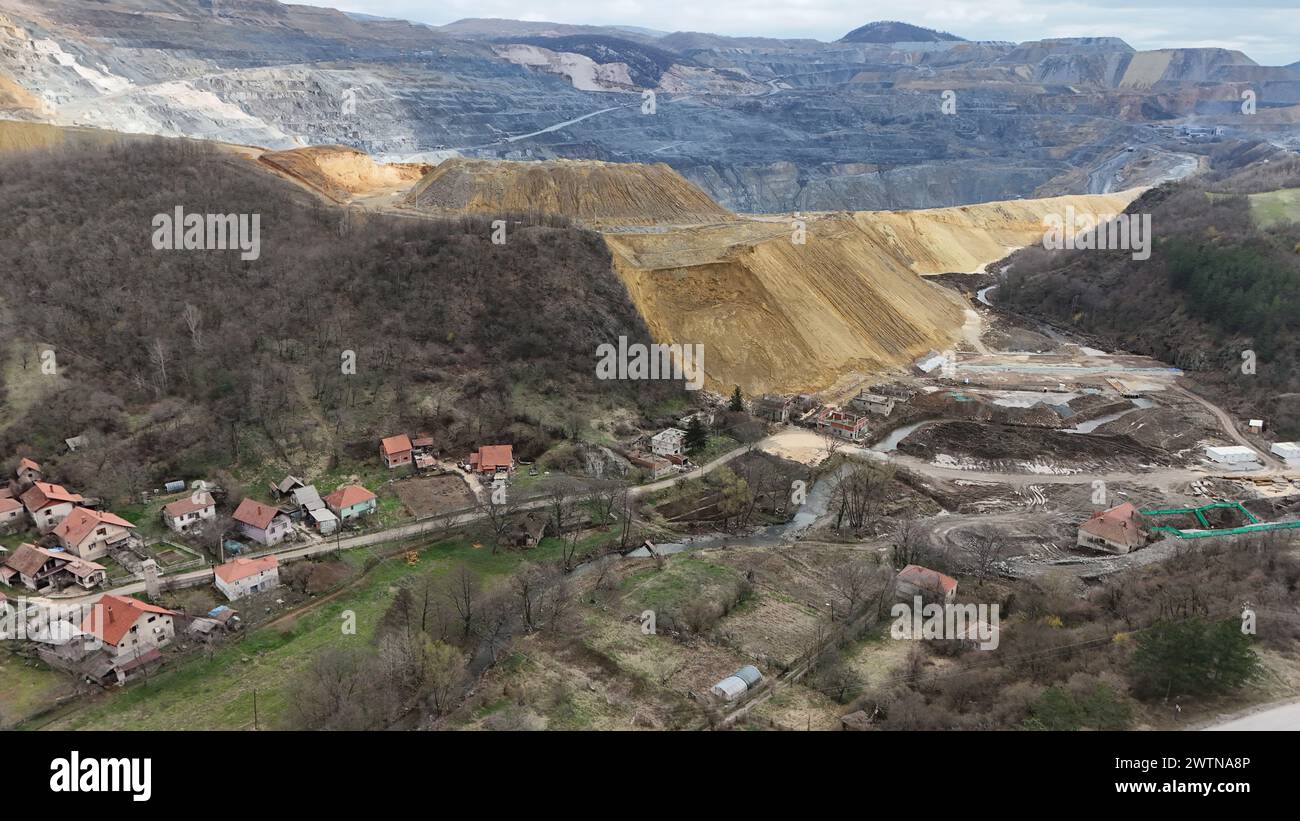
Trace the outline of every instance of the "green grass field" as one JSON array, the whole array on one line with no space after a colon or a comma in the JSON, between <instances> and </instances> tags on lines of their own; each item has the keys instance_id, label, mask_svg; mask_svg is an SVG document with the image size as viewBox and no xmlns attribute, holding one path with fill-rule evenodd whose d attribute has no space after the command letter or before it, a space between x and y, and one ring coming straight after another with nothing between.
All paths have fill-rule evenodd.
<instances>
[{"instance_id":1,"label":"green grass field","mask_svg":"<svg viewBox=\"0 0 1300 821\"><path fill-rule=\"evenodd\" d=\"M47 667L43 664L29 665L27 660L12 654L6 649L0 647L0 729L8 729L46 708L52 706L57 697L72 692L71 679Z\"/></svg>"},{"instance_id":2,"label":"green grass field","mask_svg":"<svg viewBox=\"0 0 1300 821\"><path fill-rule=\"evenodd\" d=\"M1249 195L1252 217L1258 226L1265 227L1281 223L1300 221L1300 188L1291 188Z\"/></svg>"}]
</instances>

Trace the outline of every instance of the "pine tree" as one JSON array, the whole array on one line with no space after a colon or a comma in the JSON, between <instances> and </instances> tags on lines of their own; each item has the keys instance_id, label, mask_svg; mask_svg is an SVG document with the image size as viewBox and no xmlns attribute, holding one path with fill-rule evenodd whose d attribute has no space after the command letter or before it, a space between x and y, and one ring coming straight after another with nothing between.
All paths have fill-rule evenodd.
<instances>
[{"instance_id":1,"label":"pine tree","mask_svg":"<svg viewBox=\"0 0 1300 821\"><path fill-rule=\"evenodd\" d=\"M685 446L688 453L693 454L706 447L708 443L708 436L698 415L692 417L687 427L685 439Z\"/></svg>"},{"instance_id":2,"label":"pine tree","mask_svg":"<svg viewBox=\"0 0 1300 821\"><path fill-rule=\"evenodd\" d=\"M745 408L741 390L738 384L735 388L730 400L729 411L734 412L743 412Z\"/></svg>"}]
</instances>

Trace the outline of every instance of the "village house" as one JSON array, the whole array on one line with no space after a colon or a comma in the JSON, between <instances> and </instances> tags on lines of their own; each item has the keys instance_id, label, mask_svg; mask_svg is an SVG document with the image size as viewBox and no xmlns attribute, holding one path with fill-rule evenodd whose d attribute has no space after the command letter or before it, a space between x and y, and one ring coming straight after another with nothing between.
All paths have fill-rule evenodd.
<instances>
[{"instance_id":1,"label":"village house","mask_svg":"<svg viewBox=\"0 0 1300 821\"><path fill-rule=\"evenodd\" d=\"M795 409L795 400L791 397L770 394L761 396L753 404L753 415L759 418L776 423L787 423Z\"/></svg>"},{"instance_id":2,"label":"village house","mask_svg":"<svg viewBox=\"0 0 1300 821\"><path fill-rule=\"evenodd\" d=\"M411 465L413 458L413 445L410 438L407 434L401 434L381 439L380 452L385 465L389 469L395 469L404 465Z\"/></svg>"},{"instance_id":3,"label":"village house","mask_svg":"<svg viewBox=\"0 0 1300 821\"><path fill-rule=\"evenodd\" d=\"M519 519L515 524L512 531L511 544L516 547L528 548L536 546L543 538L548 522L546 517L530 512Z\"/></svg>"},{"instance_id":4,"label":"village house","mask_svg":"<svg viewBox=\"0 0 1300 821\"><path fill-rule=\"evenodd\" d=\"M653 454L660 456L681 456L684 451L686 435L685 431L675 428L668 428L651 437L651 450Z\"/></svg>"},{"instance_id":5,"label":"village house","mask_svg":"<svg viewBox=\"0 0 1300 821\"><path fill-rule=\"evenodd\" d=\"M95 559L105 555L113 548L126 546L134 537L135 525L111 513L77 507L52 531L60 544L66 551L85 559Z\"/></svg>"},{"instance_id":6,"label":"village house","mask_svg":"<svg viewBox=\"0 0 1300 821\"><path fill-rule=\"evenodd\" d=\"M480 447L478 451L470 455L469 463L471 472L482 474L494 474L502 472L509 473L513 468L513 445L487 445Z\"/></svg>"},{"instance_id":7,"label":"village house","mask_svg":"<svg viewBox=\"0 0 1300 821\"><path fill-rule=\"evenodd\" d=\"M162 508L162 515L165 525L174 532L183 533L194 527L201 527L204 521L214 519L216 514L215 501L210 493L200 492L170 503Z\"/></svg>"},{"instance_id":8,"label":"village house","mask_svg":"<svg viewBox=\"0 0 1300 821\"><path fill-rule=\"evenodd\" d=\"M74 584L88 590L98 586L106 580L106 571L103 566L62 551L50 550L35 545L23 543L11 554L6 554L0 564L0 582L10 586L21 585L33 591L58 590Z\"/></svg>"},{"instance_id":9,"label":"village house","mask_svg":"<svg viewBox=\"0 0 1300 821\"><path fill-rule=\"evenodd\" d=\"M32 459L24 457L19 462L15 472L16 477L20 488L25 489L30 487L36 482L44 479L43 472L41 466Z\"/></svg>"},{"instance_id":10,"label":"village house","mask_svg":"<svg viewBox=\"0 0 1300 821\"><path fill-rule=\"evenodd\" d=\"M80 627L81 632L102 642L103 648L83 657L83 671L99 680L115 680L121 685L149 667L161 662L161 648L171 643L175 634L174 618L179 613L131 598L105 594L84 618Z\"/></svg>"},{"instance_id":11,"label":"village house","mask_svg":"<svg viewBox=\"0 0 1300 821\"><path fill-rule=\"evenodd\" d=\"M357 485L344 485L325 497L326 506L341 520L354 519L374 513L377 508L377 499L376 495L364 487Z\"/></svg>"},{"instance_id":12,"label":"village house","mask_svg":"<svg viewBox=\"0 0 1300 821\"><path fill-rule=\"evenodd\" d=\"M866 415L827 406L816 418L817 427L821 430L848 441L857 442L862 440L867 432L867 423L868 419Z\"/></svg>"},{"instance_id":13,"label":"village house","mask_svg":"<svg viewBox=\"0 0 1300 821\"><path fill-rule=\"evenodd\" d=\"M77 506L84 502L84 498L78 494L69 492L62 486L36 480L31 487L22 494L21 500L31 521L41 534L49 533Z\"/></svg>"},{"instance_id":14,"label":"village house","mask_svg":"<svg viewBox=\"0 0 1300 821\"><path fill-rule=\"evenodd\" d=\"M913 597L917 595L941 599L946 603L951 603L955 598L958 584L955 579L937 571L910 563L897 574L895 581L895 590L901 597Z\"/></svg>"},{"instance_id":15,"label":"village house","mask_svg":"<svg viewBox=\"0 0 1300 821\"><path fill-rule=\"evenodd\" d=\"M247 537L263 545L274 545L284 540L292 530L291 519L276 508L246 497L240 504L233 515L233 519Z\"/></svg>"},{"instance_id":16,"label":"village house","mask_svg":"<svg viewBox=\"0 0 1300 821\"><path fill-rule=\"evenodd\" d=\"M253 559L237 558L214 568L214 585L231 601L279 587L278 558L272 555Z\"/></svg>"},{"instance_id":17,"label":"village house","mask_svg":"<svg viewBox=\"0 0 1300 821\"><path fill-rule=\"evenodd\" d=\"M888 416L893 412L896 402L894 398L870 392L863 390L850 402L850 406L858 410L884 416Z\"/></svg>"},{"instance_id":18,"label":"village house","mask_svg":"<svg viewBox=\"0 0 1300 821\"><path fill-rule=\"evenodd\" d=\"M1097 512L1079 527L1077 538L1077 546L1118 554L1125 554L1146 544L1149 534L1144 518L1132 503L1124 503L1107 510Z\"/></svg>"},{"instance_id":19,"label":"village house","mask_svg":"<svg viewBox=\"0 0 1300 821\"><path fill-rule=\"evenodd\" d=\"M26 526L26 519L23 504L12 497L0 498L0 533L11 533Z\"/></svg>"},{"instance_id":20,"label":"village house","mask_svg":"<svg viewBox=\"0 0 1300 821\"><path fill-rule=\"evenodd\" d=\"M664 457L633 450L627 457L631 464L645 471L651 480L656 480L665 476L672 472L673 464L670 460Z\"/></svg>"}]
</instances>

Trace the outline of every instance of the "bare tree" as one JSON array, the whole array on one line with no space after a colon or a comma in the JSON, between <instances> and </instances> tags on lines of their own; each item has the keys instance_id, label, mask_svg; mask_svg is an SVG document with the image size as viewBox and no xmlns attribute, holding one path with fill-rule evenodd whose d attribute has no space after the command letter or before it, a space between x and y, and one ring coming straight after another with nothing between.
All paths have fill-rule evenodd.
<instances>
[{"instance_id":1,"label":"bare tree","mask_svg":"<svg viewBox=\"0 0 1300 821\"><path fill-rule=\"evenodd\" d=\"M481 594L481 582L477 574L462 563L452 572L444 590L444 594L456 612L461 629L461 644L467 643L473 631L478 613L478 605Z\"/></svg>"},{"instance_id":2,"label":"bare tree","mask_svg":"<svg viewBox=\"0 0 1300 821\"><path fill-rule=\"evenodd\" d=\"M982 585L984 581L993 576L1006 551L1007 547L1002 535L997 529L987 526L980 526L967 532L964 539L967 550L970 556L972 571Z\"/></svg>"},{"instance_id":3,"label":"bare tree","mask_svg":"<svg viewBox=\"0 0 1300 821\"><path fill-rule=\"evenodd\" d=\"M506 545L518 505L513 499L513 494L505 493L499 495L494 489L489 489L477 503L476 508L481 515L489 534L493 554Z\"/></svg>"},{"instance_id":4,"label":"bare tree","mask_svg":"<svg viewBox=\"0 0 1300 821\"><path fill-rule=\"evenodd\" d=\"M931 559L932 545L928 532L919 521L909 516L902 519L895 525L891 547L891 560L895 569L901 569L909 564L928 565Z\"/></svg>"},{"instance_id":5,"label":"bare tree","mask_svg":"<svg viewBox=\"0 0 1300 821\"><path fill-rule=\"evenodd\" d=\"M182 312L182 317L190 334L192 347L196 351L202 350L202 332L200 327L202 314L198 307L190 303L186 303Z\"/></svg>"}]
</instances>

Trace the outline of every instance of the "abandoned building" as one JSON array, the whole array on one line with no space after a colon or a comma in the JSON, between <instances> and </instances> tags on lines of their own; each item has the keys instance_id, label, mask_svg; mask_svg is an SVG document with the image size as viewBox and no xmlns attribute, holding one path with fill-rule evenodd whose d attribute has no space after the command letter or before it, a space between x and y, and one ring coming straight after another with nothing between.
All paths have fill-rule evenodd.
<instances>
[{"instance_id":1,"label":"abandoned building","mask_svg":"<svg viewBox=\"0 0 1300 821\"><path fill-rule=\"evenodd\" d=\"M1081 547L1117 554L1125 554L1146 544L1150 534L1143 517L1133 504L1125 503L1104 511L1097 512L1079 527L1076 544Z\"/></svg>"}]
</instances>

